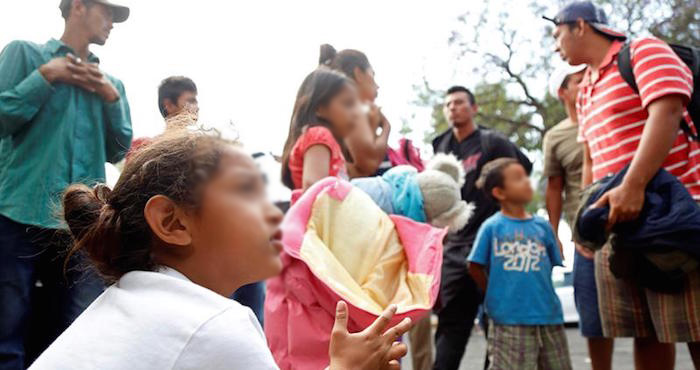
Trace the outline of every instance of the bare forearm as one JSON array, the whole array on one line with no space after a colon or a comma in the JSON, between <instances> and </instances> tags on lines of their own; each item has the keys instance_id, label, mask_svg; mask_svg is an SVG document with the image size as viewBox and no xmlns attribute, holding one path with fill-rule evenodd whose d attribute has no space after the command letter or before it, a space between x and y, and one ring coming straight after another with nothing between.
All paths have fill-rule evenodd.
<instances>
[{"instance_id":1,"label":"bare forearm","mask_svg":"<svg viewBox=\"0 0 700 370\"><path fill-rule=\"evenodd\" d=\"M643 131L639 146L633 158L628 171L623 181L623 185L638 189L643 189L659 169L668 155L678 134L679 126L683 111L683 106L681 98L672 96L654 102L648 107L649 115Z\"/></svg>"},{"instance_id":2,"label":"bare forearm","mask_svg":"<svg viewBox=\"0 0 700 370\"><path fill-rule=\"evenodd\" d=\"M471 276L480 290L485 293L487 288L487 277L484 266L476 263L470 262L468 266L468 269Z\"/></svg>"},{"instance_id":3,"label":"bare forearm","mask_svg":"<svg viewBox=\"0 0 700 370\"><path fill-rule=\"evenodd\" d=\"M563 191L563 178L560 176L555 176L553 177L549 177L546 188L545 197L546 206L549 218L549 221L556 235L558 235L558 228L562 213L563 205L563 199L562 195Z\"/></svg>"},{"instance_id":4,"label":"bare forearm","mask_svg":"<svg viewBox=\"0 0 700 370\"><path fill-rule=\"evenodd\" d=\"M583 150L584 156L582 174L582 188L584 188L591 184L592 184L592 159L590 154L590 150L587 143L583 143Z\"/></svg>"}]
</instances>

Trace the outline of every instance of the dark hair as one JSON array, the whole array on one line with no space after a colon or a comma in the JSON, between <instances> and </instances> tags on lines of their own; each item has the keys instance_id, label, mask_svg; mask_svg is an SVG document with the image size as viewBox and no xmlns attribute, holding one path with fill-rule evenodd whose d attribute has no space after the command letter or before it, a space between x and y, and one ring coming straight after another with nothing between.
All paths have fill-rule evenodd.
<instances>
[{"instance_id":1,"label":"dark hair","mask_svg":"<svg viewBox=\"0 0 700 370\"><path fill-rule=\"evenodd\" d=\"M306 127L321 126L325 126L334 132L332 125L319 117L316 113L319 108L328 104L350 81L342 74L324 67L320 67L308 75L302 83L298 91L290 123L289 131L282 157L282 181L289 189L294 189L289 163L291 152L296 142L303 132Z\"/></svg>"},{"instance_id":2,"label":"dark hair","mask_svg":"<svg viewBox=\"0 0 700 370\"><path fill-rule=\"evenodd\" d=\"M473 94L470 90L463 86L457 85L451 87L447 90L446 95L450 95L459 92L463 92L467 94L468 98L469 101L471 105L475 105L477 103Z\"/></svg>"},{"instance_id":3,"label":"dark hair","mask_svg":"<svg viewBox=\"0 0 700 370\"><path fill-rule=\"evenodd\" d=\"M164 244L152 233L144 215L144 208L149 199L156 195L164 195L180 206L195 208L199 206L201 185L217 171L223 150L232 143L206 133L180 130L166 134L136 153L126 164L123 172L113 190L105 185L98 185L93 188L80 184L69 186L63 195L63 213L74 242L67 257L79 252L86 253L100 274L107 282L112 283L128 272L137 270L154 271L158 263L153 256L153 249Z\"/></svg>"},{"instance_id":4,"label":"dark hair","mask_svg":"<svg viewBox=\"0 0 700 370\"><path fill-rule=\"evenodd\" d=\"M67 20L70 14L70 11L72 6L73 0L61 0L59 7L62 17ZM81 0L81 1L86 7L90 7L95 3L91 0Z\"/></svg>"},{"instance_id":5,"label":"dark hair","mask_svg":"<svg viewBox=\"0 0 700 370\"><path fill-rule=\"evenodd\" d=\"M495 188L504 188L504 178L503 173L505 169L511 165L520 163L516 159L508 157L503 157L491 161L485 164L482 169L479 178L476 183L477 188L482 190L492 199L497 201L492 194L492 190Z\"/></svg>"},{"instance_id":6,"label":"dark hair","mask_svg":"<svg viewBox=\"0 0 700 370\"><path fill-rule=\"evenodd\" d=\"M339 71L354 80L356 77L354 72L356 67L365 72L371 66L366 55L358 50L348 49L337 52L335 48L328 44L322 44L320 50L319 65L328 67L334 70Z\"/></svg>"},{"instance_id":7,"label":"dark hair","mask_svg":"<svg viewBox=\"0 0 700 370\"><path fill-rule=\"evenodd\" d=\"M170 100L174 105L182 94L187 91L197 94L197 88L194 82L189 78L182 76L173 76L165 79L160 84L158 90L158 103L159 109L163 117L167 117L167 113L165 107L165 99Z\"/></svg>"}]
</instances>

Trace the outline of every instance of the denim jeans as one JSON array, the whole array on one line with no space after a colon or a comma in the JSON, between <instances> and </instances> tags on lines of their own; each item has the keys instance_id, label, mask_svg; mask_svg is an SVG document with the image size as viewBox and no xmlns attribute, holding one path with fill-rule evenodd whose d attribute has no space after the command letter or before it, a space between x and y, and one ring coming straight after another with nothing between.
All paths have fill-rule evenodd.
<instances>
[{"instance_id":1,"label":"denim jeans","mask_svg":"<svg viewBox=\"0 0 700 370\"><path fill-rule=\"evenodd\" d=\"M265 297L265 286L264 282L258 282L246 285L238 289L234 294L232 298L245 306L249 307L255 314L262 327L263 325L263 312Z\"/></svg>"},{"instance_id":2,"label":"denim jeans","mask_svg":"<svg viewBox=\"0 0 700 370\"><path fill-rule=\"evenodd\" d=\"M66 231L39 228L18 223L0 215L0 370L11 369L24 369L69 326L72 322L104 289L104 285L95 273L86 268L81 258L77 255L64 265L66 249L70 242L70 238Z\"/></svg>"},{"instance_id":3,"label":"denim jeans","mask_svg":"<svg viewBox=\"0 0 700 370\"><path fill-rule=\"evenodd\" d=\"M577 310L579 314L579 326L582 336L589 338L598 338L603 337L603 330L599 310L597 290L595 275L595 265L594 260L588 259L575 250L573 273L573 277L574 297Z\"/></svg>"}]
</instances>

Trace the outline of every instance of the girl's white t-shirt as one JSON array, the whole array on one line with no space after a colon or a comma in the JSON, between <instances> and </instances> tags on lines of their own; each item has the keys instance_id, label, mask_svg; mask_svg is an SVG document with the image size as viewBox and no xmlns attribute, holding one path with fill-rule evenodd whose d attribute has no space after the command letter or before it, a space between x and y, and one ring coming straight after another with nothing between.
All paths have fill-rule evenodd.
<instances>
[{"instance_id":1,"label":"girl's white t-shirt","mask_svg":"<svg viewBox=\"0 0 700 370\"><path fill-rule=\"evenodd\" d=\"M160 272L135 271L128 273L96 299L56 341L42 354L30 368L34 370L51 369L100 370L180 369L277 369L264 337L261 327L250 309L192 282L176 270L164 267Z\"/></svg>"}]
</instances>

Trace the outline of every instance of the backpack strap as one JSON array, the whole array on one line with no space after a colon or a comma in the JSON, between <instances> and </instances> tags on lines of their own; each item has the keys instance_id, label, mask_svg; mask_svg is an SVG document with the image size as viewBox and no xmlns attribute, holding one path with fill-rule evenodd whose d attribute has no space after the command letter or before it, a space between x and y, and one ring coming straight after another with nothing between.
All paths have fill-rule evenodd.
<instances>
[{"instance_id":1,"label":"backpack strap","mask_svg":"<svg viewBox=\"0 0 700 370\"><path fill-rule=\"evenodd\" d=\"M486 153L486 155L490 155L492 153L493 145L494 138L491 130L487 128L479 126L479 128L481 141L482 153ZM493 158L487 158L487 161L489 161Z\"/></svg>"},{"instance_id":2,"label":"backpack strap","mask_svg":"<svg viewBox=\"0 0 700 370\"><path fill-rule=\"evenodd\" d=\"M449 142L453 134L451 131L451 127L439 140L436 146L436 152L439 153L447 153L448 151Z\"/></svg>"},{"instance_id":3,"label":"backpack strap","mask_svg":"<svg viewBox=\"0 0 700 370\"><path fill-rule=\"evenodd\" d=\"M624 81L639 95L639 91L633 71L631 56L630 43L626 43L622 48L618 54L617 59L619 72ZM695 141L700 141L700 137L693 132L684 118L681 118L680 127L688 137ZM675 49L671 48L676 52Z\"/></svg>"},{"instance_id":4,"label":"backpack strap","mask_svg":"<svg viewBox=\"0 0 700 370\"><path fill-rule=\"evenodd\" d=\"M492 145L493 140L490 129L480 125L476 128L479 130L482 149L483 152L490 153L490 149L494 146ZM447 153L449 142L453 134L449 133L440 138L436 146L437 152Z\"/></svg>"},{"instance_id":5,"label":"backpack strap","mask_svg":"<svg viewBox=\"0 0 700 370\"><path fill-rule=\"evenodd\" d=\"M624 81L637 93L640 93L634 76L632 64L631 59L630 44L626 43L619 52L617 57L618 65L619 72Z\"/></svg>"}]
</instances>

